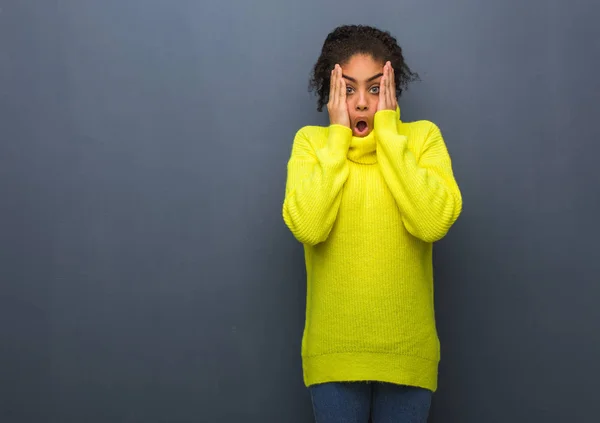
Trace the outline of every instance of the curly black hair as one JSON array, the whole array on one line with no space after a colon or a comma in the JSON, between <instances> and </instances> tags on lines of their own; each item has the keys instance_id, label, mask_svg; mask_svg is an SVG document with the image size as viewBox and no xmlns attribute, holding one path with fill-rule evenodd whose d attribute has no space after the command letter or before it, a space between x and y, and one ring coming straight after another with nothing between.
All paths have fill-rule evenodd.
<instances>
[{"instance_id":1,"label":"curly black hair","mask_svg":"<svg viewBox=\"0 0 600 423\"><path fill-rule=\"evenodd\" d=\"M315 92L318 97L317 111L321 112L323 108L328 102L331 72L336 64L343 65L355 54L368 54L376 60L380 60L384 63L389 60L394 70L395 76L396 95L398 99L411 81L419 80L418 74L412 71L405 62L402 50L397 41L388 31L383 31L373 27L364 25L344 25L336 28L328 34L324 42L320 56L312 69L309 85L309 91Z\"/></svg>"}]
</instances>

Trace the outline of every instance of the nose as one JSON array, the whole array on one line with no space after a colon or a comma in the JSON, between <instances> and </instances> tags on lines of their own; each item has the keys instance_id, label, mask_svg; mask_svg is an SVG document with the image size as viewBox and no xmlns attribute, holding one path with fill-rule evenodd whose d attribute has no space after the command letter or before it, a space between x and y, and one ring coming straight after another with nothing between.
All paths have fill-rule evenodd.
<instances>
[{"instance_id":1,"label":"nose","mask_svg":"<svg viewBox=\"0 0 600 423\"><path fill-rule=\"evenodd\" d=\"M368 110L368 102L366 101L366 97L365 95L361 93L356 104L356 109L357 111L361 111L363 112Z\"/></svg>"},{"instance_id":2,"label":"nose","mask_svg":"<svg viewBox=\"0 0 600 423\"><path fill-rule=\"evenodd\" d=\"M368 111L368 106L365 102L365 104L358 103L356 107L356 110L359 111Z\"/></svg>"}]
</instances>

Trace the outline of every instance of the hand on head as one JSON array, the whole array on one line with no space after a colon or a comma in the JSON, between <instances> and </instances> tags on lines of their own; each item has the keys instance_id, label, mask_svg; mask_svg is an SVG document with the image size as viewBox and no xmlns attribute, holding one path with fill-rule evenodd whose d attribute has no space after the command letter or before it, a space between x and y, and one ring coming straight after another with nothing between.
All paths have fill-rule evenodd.
<instances>
[{"instance_id":1,"label":"hand on head","mask_svg":"<svg viewBox=\"0 0 600 423\"><path fill-rule=\"evenodd\" d=\"M380 83L379 98L378 107L377 111L384 110L396 110L397 104L395 82L395 77L394 70L389 61L384 65L383 74Z\"/></svg>"},{"instance_id":2,"label":"hand on head","mask_svg":"<svg viewBox=\"0 0 600 423\"><path fill-rule=\"evenodd\" d=\"M350 122L346 98L346 85L342 75L342 70L340 66L336 64L335 68L331 71L330 89L329 100L327 106L331 125L336 124L350 127Z\"/></svg>"}]
</instances>

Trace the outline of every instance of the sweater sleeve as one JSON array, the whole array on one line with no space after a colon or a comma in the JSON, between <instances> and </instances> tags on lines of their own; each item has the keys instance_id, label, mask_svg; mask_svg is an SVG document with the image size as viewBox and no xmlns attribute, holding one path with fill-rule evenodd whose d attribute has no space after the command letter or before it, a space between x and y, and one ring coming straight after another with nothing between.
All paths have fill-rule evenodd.
<instances>
[{"instance_id":1,"label":"sweater sleeve","mask_svg":"<svg viewBox=\"0 0 600 423\"><path fill-rule=\"evenodd\" d=\"M347 179L349 171L347 160L347 153L352 137L352 132L350 128L340 125L331 125L327 132L327 139L322 148L314 147L309 141L306 131L301 130L296 134L287 168L287 176L285 197L283 207L283 218L286 224L297 240L304 244L315 245L326 240L335 222L341 200L342 189Z\"/></svg>"},{"instance_id":2,"label":"sweater sleeve","mask_svg":"<svg viewBox=\"0 0 600 423\"><path fill-rule=\"evenodd\" d=\"M376 112L374 125L378 146L378 159L382 174L402 214L405 227L414 236L426 242L434 242L443 238L458 218L462 210L462 196L454 177L450 157L439 128L431 122L424 123L425 139L418 156L408 148L408 138L397 133L397 117L394 111L385 110Z\"/></svg>"}]
</instances>

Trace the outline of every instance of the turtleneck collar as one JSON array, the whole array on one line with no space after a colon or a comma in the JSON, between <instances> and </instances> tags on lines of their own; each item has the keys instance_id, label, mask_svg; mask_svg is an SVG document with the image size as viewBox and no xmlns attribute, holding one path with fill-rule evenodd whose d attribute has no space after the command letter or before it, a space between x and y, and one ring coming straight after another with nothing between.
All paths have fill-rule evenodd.
<instances>
[{"instance_id":1,"label":"turtleneck collar","mask_svg":"<svg viewBox=\"0 0 600 423\"><path fill-rule=\"evenodd\" d=\"M372 130L366 137L357 137L353 136L350 145L347 156L349 160L357 163L366 164L373 164L377 162L376 145L374 130Z\"/></svg>"},{"instance_id":2,"label":"turtleneck collar","mask_svg":"<svg viewBox=\"0 0 600 423\"><path fill-rule=\"evenodd\" d=\"M375 128L365 137L357 137L353 136L350 145L347 157L351 161L362 164L373 164L377 163L376 143ZM396 116L399 121L400 119L400 110L397 105L396 112Z\"/></svg>"}]
</instances>

